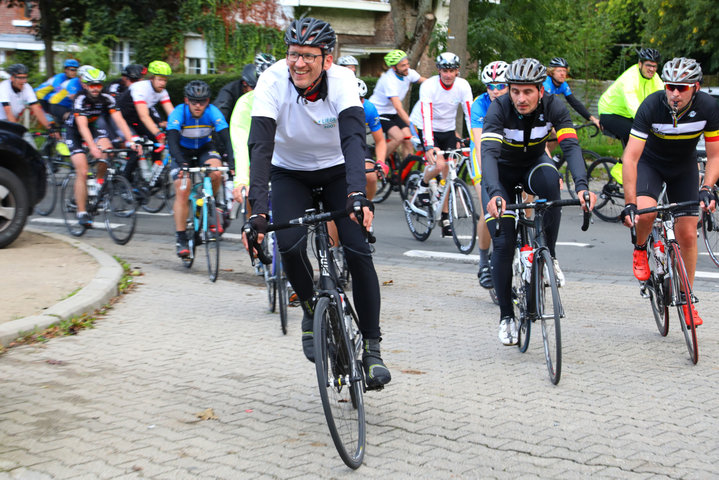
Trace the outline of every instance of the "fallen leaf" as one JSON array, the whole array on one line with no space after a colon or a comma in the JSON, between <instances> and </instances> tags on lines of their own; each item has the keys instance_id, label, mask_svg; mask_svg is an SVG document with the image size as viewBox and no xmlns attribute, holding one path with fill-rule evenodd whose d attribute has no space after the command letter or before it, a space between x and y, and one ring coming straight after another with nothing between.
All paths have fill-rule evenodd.
<instances>
[{"instance_id":1,"label":"fallen leaf","mask_svg":"<svg viewBox=\"0 0 719 480\"><path fill-rule=\"evenodd\" d=\"M132 470L136 472L144 470L143 469L143 467L136 465L135 464L132 468Z\"/></svg>"},{"instance_id":2,"label":"fallen leaf","mask_svg":"<svg viewBox=\"0 0 719 480\"><path fill-rule=\"evenodd\" d=\"M393 284L393 280L383 281L383 286L392 286Z\"/></svg>"},{"instance_id":3,"label":"fallen leaf","mask_svg":"<svg viewBox=\"0 0 719 480\"><path fill-rule=\"evenodd\" d=\"M209 408L205 410L196 414L196 416L202 420L218 420L218 418L215 414L213 408Z\"/></svg>"},{"instance_id":4,"label":"fallen leaf","mask_svg":"<svg viewBox=\"0 0 719 480\"><path fill-rule=\"evenodd\" d=\"M67 363L61 360L49 359L45 362L51 365L64 365Z\"/></svg>"},{"instance_id":5,"label":"fallen leaf","mask_svg":"<svg viewBox=\"0 0 719 480\"><path fill-rule=\"evenodd\" d=\"M227 272L231 272L235 271L231 268L223 268L219 270L222 270L220 271Z\"/></svg>"},{"instance_id":6,"label":"fallen leaf","mask_svg":"<svg viewBox=\"0 0 719 480\"><path fill-rule=\"evenodd\" d=\"M425 374L427 373L422 371L411 369L404 369L400 371L403 373L416 375Z\"/></svg>"}]
</instances>

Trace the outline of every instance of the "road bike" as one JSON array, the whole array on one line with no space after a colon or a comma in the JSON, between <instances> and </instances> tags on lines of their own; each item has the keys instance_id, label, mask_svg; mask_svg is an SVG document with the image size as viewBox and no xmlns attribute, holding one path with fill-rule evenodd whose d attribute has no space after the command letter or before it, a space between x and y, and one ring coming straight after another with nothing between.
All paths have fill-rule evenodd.
<instances>
[{"instance_id":1,"label":"road bike","mask_svg":"<svg viewBox=\"0 0 719 480\"><path fill-rule=\"evenodd\" d=\"M561 320L565 315L561 301L552 257L547 244L544 231L544 218L547 211L552 208L581 205L579 199L552 200L538 199L532 202L521 202L521 188L516 192L519 203L506 205L506 211L516 211L517 238L512 267L512 300L515 318L519 323L518 347L521 353L526 352L529 345L532 324L539 320L541 328L545 358L550 380L555 386L560 381L562 364ZM582 230L587 231L591 218L591 212L584 211ZM533 219L527 219L525 209L534 209ZM495 222L496 228L494 235L499 235L501 222ZM585 203L589 203L589 195L585 192ZM497 206L501 212L501 199Z\"/></svg>"},{"instance_id":2,"label":"road bike","mask_svg":"<svg viewBox=\"0 0 719 480\"><path fill-rule=\"evenodd\" d=\"M339 281L331 249L331 241L327 228L327 222L347 215L346 211L325 212L319 198L321 189L313 189L314 207L301 216L283 224L268 224L268 232L295 227L308 227L314 231L314 252L319 265L319 277L314 294L315 305L314 314L314 338L315 366L322 405L329 430L335 446L344 463L352 469L357 469L362 464L365 452L366 435L365 414L363 395L367 388L362 365L362 338L356 313ZM267 265L272 261L257 243L256 233L247 224L244 231L251 246L250 251L255 250L260 260ZM375 242L372 234L366 232L369 243ZM358 203L355 207L356 215L361 216ZM250 258L254 262L253 253Z\"/></svg>"},{"instance_id":3,"label":"road bike","mask_svg":"<svg viewBox=\"0 0 719 480\"><path fill-rule=\"evenodd\" d=\"M719 209L710 213L702 211L701 226L703 238L706 249L715 265L719 268ZM698 157L700 176L700 188L703 183L707 158L703 156ZM711 189L716 198L719 194L719 185L715 184Z\"/></svg>"},{"instance_id":4,"label":"road bike","mask_svg":"<svg viewBox=\"0 0 719 480\"><path fill-rule=\"evenodd\" d=\"M698 201L688 201L684 202L671 203L638 210L635 215L658 213L647 242L649 258L650 276L648 280L640 283L640 291L643 297L650 299L653 313L659 333L663 336L667 336L669 325L669 306L675 306L691 360L695 365L698 361L698 346L695 321L693 314L693 304L697 302L690 285L678 242L674 232L675 214L678 209L698 206ZM632 244L636 244L636 229L631 227ZM629 213L633 223L635 214Z\"/></svg>"},{"instance_id":5,"label":"road bike","mask_svg":"<svg viewBox=\"0 0 719 480\"><path fill-rule=\"evenodd\" d=\"M217 171L222 172L229 171L228 167L181 167L180 171L185 172L180 187L183 191L188 188L189 177L199 173L201 179L193 183L189 197L189 211L186 229L190 253L187 257L182 257L183 265L189 269L193 264L197 246L204 243L209 277L210 281L215 282L219 274L220 240L224 213L217 208L210 174Z\"/></svg>"},{"instance_id":6,"label":"road bike","mask_svg":"<svg viewBox=\"0 0 719 480\"><path fill-rule=\"evenodd\" d=\"M377 190L372 202L379 204L388 198L392 191L398 191L403 201L407 197L406 189L406 180L410 173L414 171L421 165L423 158L421 152L416 152L416 154L405 157L405 159L399 161L397 152L389 155L386 164L390 170L386 173L381 167L382 166L376 163L374 171L376 171L378 177Z\"/></svg>"},{"instance_id":7,"label":"road bike","mask_svg":"<svg viewBox=\"0 0 719 480\"><path fill-rule=\"evenodd\" d=\"M440 219L443 205L448 201L449 220L455 245L461 253L470 254L476 243L476 237L478 216L470 190L464 181L459 178L457 173L468 158L464 154L470 152L468 147L443 152L449 168L447 179L442 179L438 182L430 181L430 206L417 206L417 192L424 173L420 171L413 171L406 180L407 196L404 202L405 217L411 233L418 241L425 241L430 235L432 230Z\"/></svg>"},{"instance_id":8,"label":"road bike","mask_svg":"<svg viewBox=\"0 0 719 480\"><path fill-rule=\"evenodd\" d=\"M88 165L103 163L107 165L107 172L104 178L98 178L92 171L88 171L87 184L87 196L86 211L92 217L103 214L105 227L115 243L123 245L130 241L135 229L137 205L130 184L119 172L122 167L123 159L117 155L125 155L131 150L127 149L107 149L102 152L108 155L108 159L88 159ZM82 225L78 222L75 195L76 173L72 172L66 177L62 185L60 198L64 222L72 236L82 236L89 227Z\"/></svg>"},{"instance_id":9,"label":"road bike","mask_svg":"<svg viewBox=\"0 0 719 480\"><path fill-rule=\"evenodd\" d=\"M622 180L622 162L612 157L600 157L592 163L587 171L587 177L589 189L596 194L597 200L593 211L596 216L605 221L615 223L619 222L621 217L621 213L625 206L623 185Z\"/></svg>"},{"instance_id":10,"label":"road bike","mask_svg":"<svg viewBox=\"0 0 719 480\"><path fill-rule=\"evenodd\" d=\"M164 148L157 159L153 161L153 152L156 146L152 140L146 139L142 144L143 150L137 161L137 167L132 171L131 182L143 209L149 213L156 213L165 208L172 212L174 198L173 183L170 177L171 159L168 148Z\"/></svg>"},{"instance_id":11,"label":"road bike","mask_svg":"<svg viewBox=\"0 0 719 480\"><path fill-rule=\"evenodd\" d=\"M573 177L567 165L565 168L566 160L560 148L560 152L553 156L552 159L557 169L563 177L564 181L564 185L571 198L577 198L574 185ZM593 151L582 148L582 155L585 162L585 168L587 168L596 160L600 158L599 154ZM574 129L578 132L583 129L587 128L589 132L589 137L595 137L600 133L598 128L592 121L584 124L574 126ZM564 171L562 175L561 170L564 166Z\"/></svg>"},{"instance_id":12,"label":"road bike","mask_svg":"<svg viewBox=\"0 0 719 480\"><path fill-rule=\"evenodd\" d=\"M277 244L275 232L271 231L266 235L265 240L262 244L263 251L267 258L271 259L271 263L266 265L260 261L259 266L264 277L268 295L269 308L270 312L278 311L280 315L281 329L283 334L287 335L287 328L288 314L287 309L289 302L289 292L288 283ZM272 215L271 196L270 194L269 215L269 219L272 223Z\"/></svg>"},{"instance_id":13,"label":"road bike","mask_svg":"<svg viewBox=\"0 0 719 480\"><path fill-rule=\"evenodd\" d=\"M38 139L42 139L38 149L45 163L46 171L46 183L45 194L42 200L36 204L33 212L43 216L49 216L54 209L57 202L58 193L66 177L72 172L73 168L70 159L70 153L66 145L57 138L60 134L60 129L53 129L47 132L35 132L33 135Z\"/></svg>"}]
</instances>

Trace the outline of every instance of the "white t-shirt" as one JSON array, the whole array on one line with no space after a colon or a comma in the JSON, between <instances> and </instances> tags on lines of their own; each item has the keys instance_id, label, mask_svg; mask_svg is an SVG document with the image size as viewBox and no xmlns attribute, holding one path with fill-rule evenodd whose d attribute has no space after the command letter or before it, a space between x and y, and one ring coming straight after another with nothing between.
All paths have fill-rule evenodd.
<instances>
[{"instance_id":1,"label":"white t-shirt","mask_svg":"<svg viewBox=\"0 0 719 480\"><path fill-rule=\"evenodd\" d=\"M158 103L166 103L171 101L169 95L165 89L160 92L156 92L153 87L150 80L141 80L130 85L129 89L131 93L132 100L134 104L143 103L147 104L148 108L152 108Z\"/></svg>"},{"instance_id":2,"label":"white t-shirt","mask_svg":"<svg viewBox=\"0 0 719 480\"><path fill-rule=\"evenodd\" d=\"M351 70L334 64L327 70L328 90L326 99L309 102L300 97L290 79L289 69L285 61L279 61L265 71L258 79L252 111L252 117L267 117L275 120L276 124L275 143L272 160L273 165L292 170L311 171L323 169L344 163L344 158L341 148L338 117L341 112L350 107L361 107L356 78Z\"/></svg>"},{"instance_id":3,"label":"white t-shirt","mask_svg":"<svg viewBox=\"0 0 719 480\"><path fill-rule=\"evenodd\" d=\"M423 120L421 110L421 102L417 101L414 105L409 116L410 122L416 127L414 128L423 129Z\"/></svg>"},{"instance_id":4,"label":"white t-shirt","mask_svg":"<svg viewBox=\"0 0 719 480\"><path fill-rule=\"evenodd\" d=\"M465 120L469 132L471 132L471 121L470 110L473 99L470 85L465 79L457 77L449 90L440 81L440 76L436 75L423 82L420 87L419 101L423 121L422 126L425 144L427 147L435 145L432 132L447 132L456 130L456 120L457 106L460 105L464 113Z\"/></svg>"},{"instance_id":5,"label":"white t-shirt","mask_svg":"<svg viewBox=\"0 0 719 480\"><path fill-rule=\"evenodd\" d=\"M0 108L0 120L7 120L7 117L4 106L7 104L11 107L12 114L17 118L28 105L35 103L38 101L33 89L28 82L25 84L20 92L16 92L11 85L11 80L9 79L0 82L0 103L4 108Z\"/></svg>"},{"instance_id":6,"label":"white t-shirt","mask_svg":"<svg viewBox=\"0 0 719 480\"><path fill-rule=\"evenodd\" d=\"M412 83L418 82L421 77L418 72L410 68L407 77L398 77L393 68L381 75L376 84L372 95L369 100L375 105L380 115L387 114L398 114L390 100L391 97L398 97L401 102L406 95Z\"/></svg>"}]
</instances>

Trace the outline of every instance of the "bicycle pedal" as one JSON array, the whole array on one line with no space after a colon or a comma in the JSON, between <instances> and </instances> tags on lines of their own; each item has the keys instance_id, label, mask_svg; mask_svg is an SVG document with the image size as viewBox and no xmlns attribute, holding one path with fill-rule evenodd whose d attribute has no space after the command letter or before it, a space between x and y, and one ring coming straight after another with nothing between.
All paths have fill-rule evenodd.
<instances>
[{"instance_id":1,"label":"bicycle pedal","mask_svg":"<svg viewBox=\"0 0 719 480\"><path fill-rule=\"evenodd\" d=\"M366 391L380 391L384 389L384 385L371 386L367 385L366 387Z\"/></svg>"}]
</instances>

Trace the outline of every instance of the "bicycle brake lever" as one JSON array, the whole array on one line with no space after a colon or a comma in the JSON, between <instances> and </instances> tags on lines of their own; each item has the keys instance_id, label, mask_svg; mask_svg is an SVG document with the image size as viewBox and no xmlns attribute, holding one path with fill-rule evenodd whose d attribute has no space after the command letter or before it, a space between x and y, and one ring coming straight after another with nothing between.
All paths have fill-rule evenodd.
<instances>
[{"instance_id":1,"label":"bicycle brake lever","mask_svg":"<svg viewBox=\"0 0 719 480\"><path fill-rule=\"evenodd\" d=\"M581 229L583 231L587 231L589 227L590 221L592 217L592 213L589 209L590 201L590 197L589 192L585 191L583 196L585 203L585 208L586 208L583 212L583 223Z\"/></svg>"},{"instance_id":2,"label":"bicycle brake lever","mask_svg":"<svg viewBox=\"0 0 719 480\"><path fill-rule=\"evenodd\" d=\"M363 219L364 215L363 214L361 205L359 201L355 201L353 205L354 212L358 222L361 227L364 234L367 239L368 243L373 244L376 242L376 237L369 230L364 227L363 223Z\"/></svg>"},{"instance_id":3,"label":"bicycle brake lever","mask_svg":"<svg viewBox=\"0 0 719 480\"><path fill-rule=\"evenodd\" d=\"M498 237L500 233L501 229L501 221L502 205L502 201L501 197L497 197L496 202L497 211L499 212L499 218L496 219L494 237Z\"/></svg>"},{"instance_id":4,"label":"bicycle brake lever","mask_svg":"<svg viewBox=\"0 0 719 480\"><path fill-rule=\"evenodd\" d=\"M630 231L631 235L631 241L633 245L636 245L637 236L636 235L636 230L634 220L635 219L635 215L633 211L629 211L629 215L631 223Z\"/></svg>"}]
</instances>

